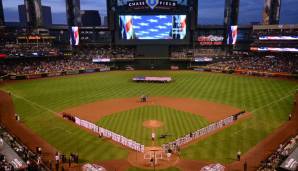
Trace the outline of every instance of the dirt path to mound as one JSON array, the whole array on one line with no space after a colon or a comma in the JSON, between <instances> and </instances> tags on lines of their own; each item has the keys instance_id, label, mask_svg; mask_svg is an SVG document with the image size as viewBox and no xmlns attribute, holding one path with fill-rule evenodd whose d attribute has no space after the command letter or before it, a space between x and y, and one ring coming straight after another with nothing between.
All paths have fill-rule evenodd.
<instances>
[{"instance_id":1,"label":"dirt path to mound","mask_svg":"<svg viewBox=\"0 0 298 171\"><path fill-rule=\"evenodd\" d=\"M160 97L150 97L147 102L139 102L137 96L133 98L113 99L111 100L99 101L87 104L64 110L63 112L69 113L83 119L87 120L91 122L95 122L99 121L103 117L115 113L134 109L140 107L144 106L157 105L172 108L177 110L184 111L199 115L203 117L209 121L209 122L213 122L218 121L225 118L237 113L241 111L241 110L231 106L202 100L189 99L185 98Z\"/></svg>"},{"instance_id":2,"label":"dirt path to mound","mask_svg":"<svg viewBox=\"0 0 298 171\"><path fill-rule=\"evenodd\" d=\"M2 91L0 91L0 121L2 126L4 126L7 131L11 134L19 139L25 145L31 150L35 152L36 151L36 147L41 147L43 152L42 155L43 163L48 164L49 160L54 161L54 157L57 150L35 133L24 124L16 121L14 116L15 112L13 103L12 99L9 94L6 93Z\"/></svg>"}]
</instances>

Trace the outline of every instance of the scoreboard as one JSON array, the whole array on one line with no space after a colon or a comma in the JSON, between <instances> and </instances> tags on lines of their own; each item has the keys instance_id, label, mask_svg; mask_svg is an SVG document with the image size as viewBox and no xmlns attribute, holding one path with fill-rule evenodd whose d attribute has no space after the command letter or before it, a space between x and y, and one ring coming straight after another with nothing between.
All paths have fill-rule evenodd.
<instances>
[{"instance_id":1,"label":"scoreboard","mask_svg":"<svg viewBox=\"0 0 298 171\"><path fill-rule=\"evenodd\" d=\"M117 3L115 13L116 17L114 22L116 23L115 40L116 44L120 44L123 45L127 44L131 45L144 44L187 44L189 40L190 21L189 0L116 0Z\"/></svg>"},{"instance_id":2,"label":"scoreboard","mask_svg":"<svg viewBox=\"0 0 298 171\"><path fill-rule=\"evenodd\" d=\"M188 5L188 0L117 0L118 11L119 10L121 11L126 10L168 10L172 9L181 10L186 10L186 9Z\"/></svg>"}]
</instances>

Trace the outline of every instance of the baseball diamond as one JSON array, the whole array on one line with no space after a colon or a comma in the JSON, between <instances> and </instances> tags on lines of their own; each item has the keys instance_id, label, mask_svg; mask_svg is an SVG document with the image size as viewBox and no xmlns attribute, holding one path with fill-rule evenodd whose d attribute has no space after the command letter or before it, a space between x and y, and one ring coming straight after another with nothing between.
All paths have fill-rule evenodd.
<instances>
[{"instance_id":1,"label":"baseball diamond","mask_svg":"<svg viewBox=\"0 0 298 171\"><path fill-rule=\"evenodd\" d=\"M252 114L252 116L208 136L182 148L180 155L181 160L196 160L229 164L234 161L235 155L239 149L246 155L254 146L287 121L288 114L292 109L293 94L298 84L292 81L208 73L202 73L187 71L176 72L162 71L150 71L154 75L168 75L174 78L175 82L168 84L160 84L134 83L128 80L136 75L147 75L148 71L120 72L114 71L107 73L102 73L65 77L50 78L12 83L2 85L1 89L11 93L17 113L20 115L22 122L56 149L66 154L76 150L80 154L80 162L92 162L114 160L123 161L131 151L107 140L101 139L85 130L63 119L59 113L66 111L77 116L88 119L99 125L150 146L150 129L143 127L143 121L154 119L163 122L163 127L157 129L157 136L164 134L169 134L169 138L157 139L156 145L169 141L205 126L212 122L233 114L243 109ZM149 94L149 99L145 104L139 101L138 94ZM174 167L183 167L178 164ZM93 116L94 120L90 120Z\"/></svg>"},{"instance_id":2,"label":"baseball diamond","mask_svg":"<svg viewBox=\"0 0 298 171\"><path fill-rule=\"evenodd\" d=\"M297 171L298 165L298 0L0 0L0 171L184 171Z\"/></svg>"}]
</instances>

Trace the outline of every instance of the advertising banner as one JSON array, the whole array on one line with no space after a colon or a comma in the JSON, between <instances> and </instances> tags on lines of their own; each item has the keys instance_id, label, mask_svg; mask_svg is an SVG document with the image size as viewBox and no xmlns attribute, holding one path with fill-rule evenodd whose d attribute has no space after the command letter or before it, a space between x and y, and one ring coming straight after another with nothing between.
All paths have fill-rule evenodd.
<instances>
[{"instance_id":1,"label":"advertising banner","mask_svg":"<svg viewBox=\"0 0 298 171\"><path fill-rule=\"evenodd\" d=\"M223 36L211 35L207 35L205 36L198 36L197 40L200 44L201 45L223 45L224 38Z\"/></svg>"},{"instance_id":2,"label":"advertising banner","mask_svg":"<svg viewBox=\"0 0 298 171\"><path fill-rule=\"evenodd\" d=\"M292 152L288 158L282 163L280 167L286 170L293 171L297 171L298 167L298 147L293 151L295 152Z\"/></svg>"}]
</instances>

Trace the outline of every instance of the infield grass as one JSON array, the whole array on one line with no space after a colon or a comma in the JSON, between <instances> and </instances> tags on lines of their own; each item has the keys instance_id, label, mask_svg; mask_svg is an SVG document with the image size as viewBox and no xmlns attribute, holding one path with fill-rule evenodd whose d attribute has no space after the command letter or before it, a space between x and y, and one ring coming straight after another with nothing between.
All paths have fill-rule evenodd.
<instances>
[{"instance_id":1,"label":"infield grass","mask_svg":"<svg viewBox=\"0 0 298 171\"><path fill-rule=\"evenodd\" d=\"M244 153L255 145L286 121L288 115L292 109L294 91L298 88L297 82L282 80L250 77L209 73L201 73L189 71L181 71L177 72L167 71L139 71L129 72L123 71L119 72L98 73L94 74L24 81L3 85L0 88L12 92L14 96L14 101L17 112L21 117L22 121L35 132L59 150L66 153L74 151L78 151L82 161L108 160L126 158L128 151L107 142L101 140L56 116L53 112L59 112L66 108L72 107L100 100L116 98L137 97L143 94L151 96L162 96L191 98L208 100L214 102L227 104L249 111L253 114L252 118L239 123L215 134L206 139L195 144L182 151L182 157L188 159L207 160L217 162L230 162L234 161L235 155L239 149ZM165 84L134 83L130 81L132 77L141 75L148 76L170 76L175 80L173 83Z\"/></svg>"},{"instance_id":2,"label":"infield grass","mask_svg":"<svg viewBox=\"0 0 298 171\"><path fill-rule=\"evenodd\" d=\"M157 120L163 123L162 127L155 129L156 133L156 138L155 145L161 145L167 143L185 135L188 134L208 125L208 121L202 117L191 113L180 111L170 108L159 106L144 106L131 110L113 114L105 117L100 120L97 124L114 132L136 141L147 146L153 145L151 139L152 129L143 127L143 122L149 120ZM170 135L162 139L158 137L163 134Z\"/></svg>"}]
</instances>

